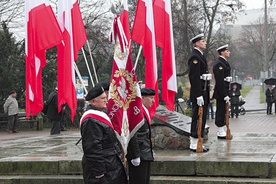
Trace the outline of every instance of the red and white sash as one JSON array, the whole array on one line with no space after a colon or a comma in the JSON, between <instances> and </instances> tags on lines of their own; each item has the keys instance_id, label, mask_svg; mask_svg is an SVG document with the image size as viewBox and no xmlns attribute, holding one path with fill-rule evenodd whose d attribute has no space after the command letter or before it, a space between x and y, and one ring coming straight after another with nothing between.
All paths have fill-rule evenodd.
<instances>
[{"instance_id":1,"label":"red and white sash","mask_svg":"<svg viewBox=\"0 0 276 184\"><path fill-rule=\"evenodd\" d=\"M88 118L92 118L97 120L107 125L113 129L114 129L114 128L111 122L109 117L108 117L106 113L96 110L89 110L85 112L81 118L80 123L81 126L83 122Z\"/></svg>"}]
</instances>

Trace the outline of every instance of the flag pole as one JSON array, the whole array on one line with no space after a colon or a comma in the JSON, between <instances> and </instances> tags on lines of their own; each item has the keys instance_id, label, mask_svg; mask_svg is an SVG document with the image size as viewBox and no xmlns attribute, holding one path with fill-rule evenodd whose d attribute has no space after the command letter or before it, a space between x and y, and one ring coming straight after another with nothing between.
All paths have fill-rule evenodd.
<instances>
[{"instance_id":1,"label":"flag pole","mask_svg":"<svg viewBox=\"0 0 276 184\"><path fill-rule=\"evenodd\" d=\"M88 94L88 92L84 84L84 82L82 78L78 68L75 62L74 63L74 68L81 82L81 84L82 84L85 91L85 94Z\"/></svg>"},{"instance_id":2,"label":"flag pole","mask_svg":"<svg viewBox=\"0 0 276 184\"><path fill-rule=\"evenodd\" d=\"M96 81L98 84L99 81L98 80L97 73L95 67L94 61L92 55L92 54L88 40L86 41L88 48L89 52L91 61L93 68L94 73L95 75Z\"/></svg>"},{"instance_id":3,"label":"flag pole","mask_svg":"<svg viewBox=\"0 0 276 184\"><path fill-rule=\"evenodd\" d=\"M135 71L138 63L138 60L139 58L143 47L140 45L140 46L136 59L134 67L134 71Z\"/></svg>"},{"instance_id":4,"label":"flag pole","mask_svg":"<svg viewBox=\"0 0 276 184\"><path fill-rule=\"evenodd\" d=\"M82 51L85 61L89 74L91 81L93 86L95 86L92 76L88 63L85 53L83 48L82 46Z\"/></svg>"}]
</instances>

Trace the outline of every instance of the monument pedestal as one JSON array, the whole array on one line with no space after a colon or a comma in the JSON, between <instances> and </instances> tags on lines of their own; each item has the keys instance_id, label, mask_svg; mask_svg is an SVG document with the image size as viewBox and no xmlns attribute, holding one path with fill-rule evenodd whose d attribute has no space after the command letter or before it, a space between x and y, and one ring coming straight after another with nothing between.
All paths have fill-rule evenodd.
<instances>
[{"instance_id":1,"label":"monument pedestal","mask_svg":"<svg viewBox=\"0 0 276 184\"><path fill-rule=\"evenodd\" d=\"M183 114L174 111L170 111L165 108L165 107L160 105L156 110L156 113L152 120L152 140L154 149L189 149L190 140L189 140L191 124L191 117L189 117ZM209 126L205 126L205 134L204 139L208 139Z\"/></svg>"}]
</instances>

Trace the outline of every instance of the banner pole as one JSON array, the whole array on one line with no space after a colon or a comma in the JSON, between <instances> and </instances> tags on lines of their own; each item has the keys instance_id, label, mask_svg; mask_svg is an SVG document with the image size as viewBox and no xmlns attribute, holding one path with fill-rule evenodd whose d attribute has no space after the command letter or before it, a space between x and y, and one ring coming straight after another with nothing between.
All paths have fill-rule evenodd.
<instances>
[{"instance_id":1,"label":"banner pole","mask_svg":"<svg viewBox=\"0 0 276 184\"><path fill-rule=\"evenodd\" d=\"M85 61L89 74L92 84L92 86L95 86L92 76L88 63L85 53L83 48L82 46L82 51Z\"/></svg>"},{"instance_id":2,"label":"banner pole","mask_svg":"<svg viewBox=\"0 0 276 184\"><path fill-rule=\"evenodd\" d=\"M94 61L92 55L92 54L88 40L87 39L87 43L86 41L88 48L89 52L91 61L93 67L94 75L95 73L95 77L97 84L99 82L96 71Z\"/></svg>"}]
</instances>

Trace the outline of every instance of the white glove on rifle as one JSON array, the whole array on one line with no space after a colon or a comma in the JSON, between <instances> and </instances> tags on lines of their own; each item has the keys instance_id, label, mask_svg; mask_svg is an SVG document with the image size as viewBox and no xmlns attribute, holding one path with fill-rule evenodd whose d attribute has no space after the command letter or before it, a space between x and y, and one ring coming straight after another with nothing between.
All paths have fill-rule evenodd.
<instances>
[{"instance_id":1,"label":"white glove on rifle","mask_svg":"<svg viewBox=\"0 0 276 184\"><path fill-rule=\"evenodd\" d=\"M227 103L231 102L230 101L230 100L229 96L225 96L227 97L224 97L224 99L226 102Z\"/></svg>"},{"instance_id":2,"label":"white glove on rifle","mask_svg":"<svg viewBox=\"0 0 276 184\"><path fill-rule=\"evenodd\" d=\"M243 100L242 96L239 96L239 101L242 101Z\"/></svg>"},{"instance_id":3,"label":"white glove on rifle","mask_svg":"<svg viewBox=\"0 0 276 184\"><path fill-rule=\"evenodd\" d=\"M140 161L140 157L134 159L132 159L131 162L135 167L136 165L136 167L140 165L141 159Z\"/></svg>"},{"instance_id":4,"label":"white glove on rifle","mask_svg":"<svg viewBox=\"0 0 276 184\"><path fill-rule=\"evenodd\" d=\"M203 106L204 105L204 101L203 96L199 96L201 97L197 97L197 105L199 106Z\"/></svg>"}]
</instances>

